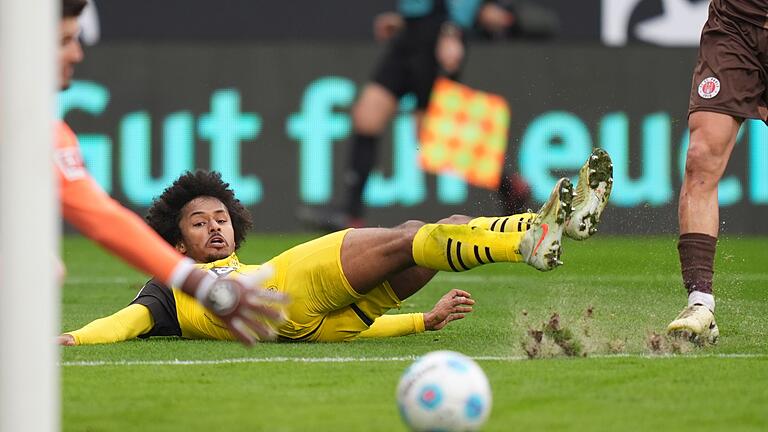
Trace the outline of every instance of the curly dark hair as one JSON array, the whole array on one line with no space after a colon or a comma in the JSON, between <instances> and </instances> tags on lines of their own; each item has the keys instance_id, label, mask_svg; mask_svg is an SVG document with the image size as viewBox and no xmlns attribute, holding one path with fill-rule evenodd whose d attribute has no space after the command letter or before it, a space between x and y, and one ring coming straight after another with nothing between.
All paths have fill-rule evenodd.
<instances>
[{"instance_id":1,"label":"curly dark hair","mask_svg":"<svg viewBox=\"0 0 768 432\"><path fill-rule=\"evenodd\" d=\"M61 13L62 18L71 18L78 17L81 13L87 4L87 0L62 0L62 4Z\"/></svg>"},{"instance_id":2,"label":"curly dark hair","mask_svg":"<svg viewBox=\"0 0 768 432\"><path fill-rule=\"evenodd\" d=\"M164 239L174 247L182 240L182 234L179 226L182 208L193 199L204 196L216 198L224 204L229 213L234 231L235 243L235 249L238 249L244 240L247 232L252 226L252 219L250 213L235 196L229 184L223 181L220 173L199 170L194 172L185 172L153 202L146 217L147 223Z\"/></svg>"}]
</instances>

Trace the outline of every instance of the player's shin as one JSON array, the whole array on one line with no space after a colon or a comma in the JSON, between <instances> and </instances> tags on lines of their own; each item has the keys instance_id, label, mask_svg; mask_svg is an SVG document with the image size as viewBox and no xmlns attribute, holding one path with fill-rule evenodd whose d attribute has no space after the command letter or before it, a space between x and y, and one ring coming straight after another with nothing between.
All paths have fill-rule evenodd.
<instances>
[{"instance_id":1,"label":"player's shin","mask_svg":"<svg viewBox=\"0 0 768 432\"><path fill-rule=\"evenodd\" d=\"M529 212L527 213L517 214L509 216L499 217L478 217L468 222L469 226L496 232L525 232L530 228L537 214Z\"/></svg>"},{"instance_id":2,"label":"player's shin","mask_svg":"<svg viewBox=\"0 0 768 432\"><path fill-rule=\"evenodd\" d=\"M420 228L413 239L413 258L417 265L435 270L452 271L465 271L483 264L498 262L522 262L523 258L519 251L519 246L523 237L523 233L500 233L466 225L427 224Z\"/></svg>"}]
</instances>

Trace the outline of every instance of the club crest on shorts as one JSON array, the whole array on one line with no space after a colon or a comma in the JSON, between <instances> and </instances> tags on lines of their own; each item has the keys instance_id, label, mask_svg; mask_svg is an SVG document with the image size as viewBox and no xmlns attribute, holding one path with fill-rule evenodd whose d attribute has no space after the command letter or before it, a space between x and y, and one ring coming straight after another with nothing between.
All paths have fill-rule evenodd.
<instances>
[{"instance_id":1,"label":"club crest on shorts","mask_svg":"<svg viewBox=\"0 0 768 432\"><path fill-rule=\"evenodd\" d=\"M713 77L707 77L701 81L698 87L698 92L699 96L706 99L710 99L714 97L719 93L720 89L720 82L717 78Z\"/></svg>"}]
</instances>

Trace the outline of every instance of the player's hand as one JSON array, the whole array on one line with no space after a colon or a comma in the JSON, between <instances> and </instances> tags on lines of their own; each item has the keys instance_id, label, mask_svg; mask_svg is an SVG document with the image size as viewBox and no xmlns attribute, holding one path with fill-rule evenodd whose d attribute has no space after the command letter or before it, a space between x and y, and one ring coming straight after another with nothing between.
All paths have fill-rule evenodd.
<instances>
[{"instance_id":1,"label":"player's hand","mask_svg":"<svg viewBox=\"0 0 768 432\"><path fill-rule=\"evenodd\" d=\"M460 33L454 32L447 33L443 32L439 37L437 42L435 54L437 60L443 71L449 75L458 72L464 57L464 46L462 42Z\"/></svg>"},{"instance_id":2,"label":"player's hand","mask_svg":"<svg viewBox=\"0 0 768 432\"><path fill-rule=\"evenodd\" d=\"M490 2L483 5L478 12L477 20L481 27L482 27L490 33L497 36L503 35L515 22L515 17L512 13L495 3Z\"/></svg>"},{"instance_id":3,"label":"player's hand","mask_svg":"<svg viewBox=\"0 0 768 432\"><path fill-rule=\"evenodd\" d=\"M424 314L425 330L432 331L440 330L452 321L462 319L466 316L466 314L472 312L472 306L475 302L471 297L470 293L462 290L452 289L439 300L431 311Z\"/></svg>"},{"instance_id":4,"label":"player's hand","mask_svg":"<svg viewBox=\"0 0 768 432\"><path fill-rule=\"evenodd\" d=\"M283 307L288 301L287 296L281 293L262 288L264 281L270 277L272 269L267 266L263 266L260 270L250 275L236 279L226 278L216 279L210 286L203 288L206 292L198 297L204 305L221 319L241 342L247 345L252 345L258 341L274 340L277 336L276 328L285 321Z\"/></svg>"},{"instance_id":5,"label":"player's hand","mask_svg":"<svg viewBox=\"0 0 768 432\"><path fill-rule=\"evenodd\" d=\"M57 344L61 346L73 346L77 345L75 338L71 335L69 334L62 334L57 337Z\"/></svg>"},{"instance_id":6,"label":"player's hand","mask_svg":"<svg viewBox=\"0 0 768 432\"><path fill-rule=\"evenodd\" d=\"M383 42L388 40L395 36L404 26L404 20L400 14L393 12L386 12L376 16L374 20L373 30L375 39L380 42Z\"/></svg>"}]
</instances>

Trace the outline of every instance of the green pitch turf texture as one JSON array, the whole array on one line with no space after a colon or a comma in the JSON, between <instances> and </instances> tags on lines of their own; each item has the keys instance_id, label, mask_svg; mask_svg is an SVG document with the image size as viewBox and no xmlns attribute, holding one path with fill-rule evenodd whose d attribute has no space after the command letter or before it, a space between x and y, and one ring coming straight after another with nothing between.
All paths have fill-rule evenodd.
<instances>
[{"instance_id":1,"label":"green pitch turf texture","mask_svg":"<svg viewBox=\"0 0 768 432\"><path fill-rule=\"evenodd\" d=\"M455 350L477 358L492 383L494 407L485 431L601 431L768 430L768 238L721 238L716 263L717 316L722 336L716 347L672 346L663 341L661 351L683 350L677 354L655 354L648 346L649 335L663 330L685 304L674 238L597 237L585 242L565 241L564 266L550 273L540 273L524 265L496 264L462 274L442 274L405 304L401 312L427 311L444 292L455 287L470 291L478 302L472 315L439 331L399 338L332 344L261 344L249 350L231 342L193 341L165 338L99 346L71 347L62 350L62 425L66 431L405 431L398 415L394 395L398 379L412 357L434 350ZM146 278L76 236L63 241L64 256L69 272L62 296L62 328L71 330L127 305ZM528 360L523 349L529 327L540 328L555 311L580 342L587 357L571 358L557 354L554 344L548 348L549 358ZM286 248L306 240L308 236L253 235L239 254L245 263L262 262Z\"/></svg>"}]
</instances>

